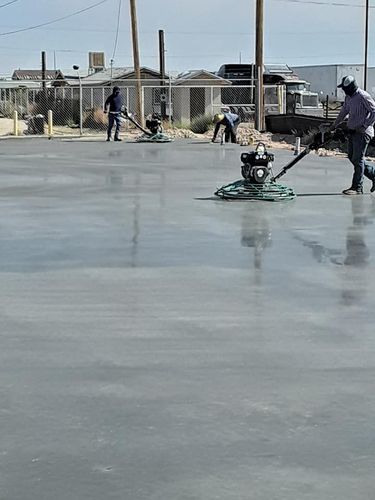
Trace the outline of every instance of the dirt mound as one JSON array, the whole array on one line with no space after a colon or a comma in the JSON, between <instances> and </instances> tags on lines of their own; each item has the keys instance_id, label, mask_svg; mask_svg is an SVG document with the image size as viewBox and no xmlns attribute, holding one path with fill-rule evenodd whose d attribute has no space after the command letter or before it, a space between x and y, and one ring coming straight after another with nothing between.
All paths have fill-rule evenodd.
<instances>
[{"instance_id":1,"label":"dirt mound","mask_svg":"<svg viewBox=\"0 0 375 500\"><path fill-rule=\"evenodd\" d=\"M187 129L174 128L170 128L165 130L165 133L169 135L171 137L176 139L177 138L197 138L202 137L201 135L193 133L191 130Z\"/></svg>"}]
</instances>

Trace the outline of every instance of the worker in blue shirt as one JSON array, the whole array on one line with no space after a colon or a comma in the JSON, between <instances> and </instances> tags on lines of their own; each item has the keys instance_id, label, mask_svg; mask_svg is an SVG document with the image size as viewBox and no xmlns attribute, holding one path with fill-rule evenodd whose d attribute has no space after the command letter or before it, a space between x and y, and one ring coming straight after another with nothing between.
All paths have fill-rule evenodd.
<instances>
[{"instance_id":1,"label":"worker in blue shirt","mask_svg":"<svg viewBox=\"0 0 375 500\"><path fill-rule=\"evenodd\" d=\"M375 112L375 102L370 95L359 87L355 79L351 74L342 78L342 82L337 86L344 91L346 96L343 106L335 122L331 127L331 130L336 129L348 116L347 127L349 135L348 146L348 157L354 168L354 172L352 180L351 186L342 192L346 195L358 195L363 194L363 184L364 176L372 181L371 193L375 192L375 167L366 162L366 154L367 148L371 140L374 136Z\"/></svg>"},{"instance_id":2,"label":"worker in blue shirt","mask_svg":"<svg viewBox=\"0 0 375 500\"><path fill-rule=\"evenodd\" d=\"M111 136L113 125L116 124L115 132L114 137L114 141L119 141L123 140L119 137L119 133L121 125L122 96L121 96L119 87L115 86L112 93L105 102L104 109L104 113L107 113L109 109L108 119L107 142L111 141Z\"/></svg>"},{"instance_id":3,"label":"worker in blue shirt","mask_svg":"<svg viewBox=\"0 0 375 500\"><path fill-rule=\"evenodd\" d=\"M224 135L225 133L225 142L229 142L236 143L237 141L236 134L238 126L240 122L240 118L237 114L229 112L220 113L215 115L213 120L216 125L214 131L214 135L211 142L215 142L217 136L221 125L225 126Z\"/></svg>"}]
</instances>

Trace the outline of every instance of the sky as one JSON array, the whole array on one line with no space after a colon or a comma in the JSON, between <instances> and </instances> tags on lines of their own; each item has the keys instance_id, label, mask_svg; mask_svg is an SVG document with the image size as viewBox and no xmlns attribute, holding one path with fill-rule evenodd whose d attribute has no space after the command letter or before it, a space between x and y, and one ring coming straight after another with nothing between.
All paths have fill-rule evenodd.
<instances>
[{"instance_id":1,"label":"sky","mask_svg":"<svg viewBox=\"0 0 375 500\"><path fill-rule=\"evenodd\" d=\"M0 76L9 76L16 68L29 69L40 69L40 51L46 50L48 68L53 70L55 65L66 74L73 74L72 65L79 65L83 74L87 73L89 51L105 51L107 67L113 57L115 67L133 66L130 25L129 0L121 0L118 37L116 51L115 45L118 15L120 0L108 0L92 9L70 18L32 30L9 34L5 33L47 22L96 4L100 0L0 0ZM255 0L137 0L137 9L141 65L158 69L158 29L165 29L166 55L166 71L183 71L193 69L205 69L216 72L223 63L254 62L255 42ZM364 0L264 0L265 8L264 39L264 53L265 63L284 63L294 66L322 64L362 64L364 59ZM375 0L370 0L369 65L375 66L375 48L372 40L375 27Z\"/></svg>"}]
</instances>

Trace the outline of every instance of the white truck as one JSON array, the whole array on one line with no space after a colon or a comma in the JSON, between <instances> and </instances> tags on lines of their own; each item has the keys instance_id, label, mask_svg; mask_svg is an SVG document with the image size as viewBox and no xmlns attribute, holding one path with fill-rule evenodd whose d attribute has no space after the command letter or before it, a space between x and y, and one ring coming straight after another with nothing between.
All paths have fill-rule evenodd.
<instances>
[{"instance_id":1,"label":"white truck","mask_svg":"<svg viewBox=\"0 0 375 500\"><path fill-rule=\"evenodd\" d=\"M320 101L318 93L310 91L310 85L307 81L302 79L286 64L281 65L264 65L264 72L263 81L265 88L265 104L266 114L282 113L293 114L304 114L316 116L323 116L323 107ZM223 89L223 104L232 105L234 108L237 104L239 114L247 107L254 108L254 92L250 90L254 88L255 78L255 65L251 64L225 64L220 67L217 75L232 82L234 88ZM245 87L241 92L241 86Z\"/></svg>"}]
</instances>

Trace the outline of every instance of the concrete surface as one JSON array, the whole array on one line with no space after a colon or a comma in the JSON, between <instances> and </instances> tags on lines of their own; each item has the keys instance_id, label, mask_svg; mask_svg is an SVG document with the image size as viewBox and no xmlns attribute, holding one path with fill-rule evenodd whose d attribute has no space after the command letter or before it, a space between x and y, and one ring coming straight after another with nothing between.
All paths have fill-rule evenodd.
<instances>
[{"instance_id":1,"label":"concrete surface","mask_svg":"<svg viewBox=\"0 0 375 500\"><path fill-rule=\"evenodd\" d=\"M240 177L238 156L245 148L187 142L161 145L118 144L26 140L0 142L1 277L0 346L0 500L254 500L372 500L375 487L375 392L374 293L375 199L369 195L353 199L336 194L350 185L351 169L347 160L309 156L282 179L303 196L285 204L254 202L236 203L193 199L211 195L216 187ZM275 154L279 168L291 157L291 152L280 151Z\"/></svg>"}]
</instances>

